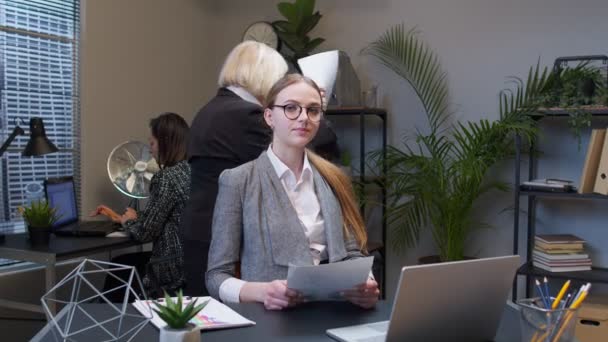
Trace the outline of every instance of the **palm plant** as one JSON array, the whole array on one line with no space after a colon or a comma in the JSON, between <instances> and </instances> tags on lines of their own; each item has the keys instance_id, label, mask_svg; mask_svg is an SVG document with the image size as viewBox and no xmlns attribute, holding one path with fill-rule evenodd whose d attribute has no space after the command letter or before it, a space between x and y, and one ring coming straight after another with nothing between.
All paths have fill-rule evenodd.
<instances>
[{"instance_id":1,"label":"palm plant","mask_svg":"<svg viewBox=\"0 0 608 342\"><path fill-rule=\"evenodd\" d=\"M425 111L428 122L428 134L416 129L415 140L404 140L402 148L389 147L385 157L382 152L372 153L371 160L379 169L383 166L387 169L383 181L388 191L387 222L393 231L393 247L398 248L414 245L418 241L422 228L430 227L442 261L463 259L466 241L473 230L484 225L473 221L472 212L476 199L491 189L508 190L508 183L487 179L488 170L494 165L512 155L514 151L513 137L516 133L529 140L537 135L536 123L529 116L538 106L537 96L544 88L549 74L546 68L531 67L526 82L513 77L515 89L502 91L500 95L499 118L494 121L483 119L476 122L449 122L451 114L448 101L448 86L445 73L442 69L437 56L419 36L419 32L415 28L409 29L402 23L387 30L383 35L363 50L364 54L370 55L408 82L419 98Z\"/></svg>"}]
</instances>

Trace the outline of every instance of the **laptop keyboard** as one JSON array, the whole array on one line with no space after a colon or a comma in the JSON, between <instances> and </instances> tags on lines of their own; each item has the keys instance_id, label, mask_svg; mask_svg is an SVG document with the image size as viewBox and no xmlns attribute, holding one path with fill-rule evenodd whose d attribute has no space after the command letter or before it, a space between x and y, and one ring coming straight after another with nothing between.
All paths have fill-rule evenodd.
<instances>
[{"instance_id":1,"label":"laptop keyboard","mask_svg":"<svg viewBox=\"0 0 608 342\"><path fill-rule=\"evenodd\" d=\"M386 333L388 330L389 321L385 321L381 322L369 324L366 326L372 329L382 333Z\"/></svg>"},{"instance_id":2,"label":"laptop keyboard","mask_svg":"<svg viewBox=\"0 0 608 342\"><path fill-rule=\"evenodd\" d=\"M79 222L78 227L79 230L104 230L109 231L116 230L120 228L120 225L117 224L110 221L105 222L101 221L86 221L84 222Z\"/></svg>"},{"instance_id":3,"label":"laptop keyboard","mask_svg":"<svg viewBox=\"0 0 608 342\"><path fill-rule=\"evenodd\" d=\"M78 224L78 228L81 229L111 229L115 227L120 227L113 222L93 221L85 221L83 222L79 222Z\"/></svg>"},{"instance_id":4,"label":"laptop keyboard","mask_svg":"<svg viewBox=\"0 0 608 342\"><path fill-rule=\"evenodd\" d=\"M365 327L373 330L379 333L372 336L364 337L356 339L356 342L384 342L386 339L386 334L388 330L389 321L382 321L384 322L373 323L365 325Z\"/></svg>"},{"instance_id":5,"label":"laptop keyboard","mask_svg":"<svg viewBox=\"0 0 608 342\"><path fill-rule=\"evenodd\" d=\"M358 342L385 342L386 340L386 335L378 335L376 336L369 337L363 338L359 338L355 341Z\"/></svg>"}]
</instances>

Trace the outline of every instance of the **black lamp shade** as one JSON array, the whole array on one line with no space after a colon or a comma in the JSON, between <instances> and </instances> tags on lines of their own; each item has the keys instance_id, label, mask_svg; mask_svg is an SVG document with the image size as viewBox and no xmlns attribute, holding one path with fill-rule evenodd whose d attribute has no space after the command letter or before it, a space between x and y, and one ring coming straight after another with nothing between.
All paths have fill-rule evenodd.
<instances>
[{"instance_id":1,"label":"black lamp shade","mask_svg":"<svg viewBox=\"0 0 608 342\"><path fill-rule=\"evenodd\" d=\"M43 122L41 118L34 117L30 119L30 138L23 152L23 156L37 156L55 152L59 149L47 138Z\"/></svg>"}]
</instances>

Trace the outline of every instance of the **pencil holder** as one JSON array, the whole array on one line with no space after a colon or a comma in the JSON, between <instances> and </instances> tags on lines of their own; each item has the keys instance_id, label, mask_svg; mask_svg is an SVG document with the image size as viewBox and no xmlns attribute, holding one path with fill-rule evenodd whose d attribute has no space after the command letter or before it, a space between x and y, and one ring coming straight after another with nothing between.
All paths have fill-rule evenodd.
<instances>
[{"instance_id":1,"label":"pencil holder","mask_svg":"<svg viewBox=\"0 0 608 342\"><path fill-rule=\"evenodd\" d=\"M520 309L520 321L522 338L521 341L530 342L570 342L574 341L575 330L578 313L578 309L572 308L567 308L551 310L543 308L539 298L526 299L518 300L517 303ZM554 299L555 298L551 298L551 303Z\"/></svg>"}]
</instances>

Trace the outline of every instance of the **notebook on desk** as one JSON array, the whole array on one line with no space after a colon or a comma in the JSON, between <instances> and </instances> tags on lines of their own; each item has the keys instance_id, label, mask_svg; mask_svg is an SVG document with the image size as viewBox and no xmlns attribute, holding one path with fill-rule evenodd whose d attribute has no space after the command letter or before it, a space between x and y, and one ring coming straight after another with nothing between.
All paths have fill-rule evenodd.
<instances>
[{"instance_id":1,"label":"notebook on desk","mask_svg":"<svg viewBox=\"0 0 608 342\"><path fill-rule=\"evenodd\" d=\"M402 268L398 287L389 321L358 325L327 330L327 334L338 341L347 342L395 341L432 342L491 341L495 337L503 310L520 260L519 256L500 257L406 267Z\"/></svg>"},{"instance_id":2,"label":"notebook on desk","mask_svg":"<svg viewBox=\"0 0 608 342\"><path fill-rule=\"evenodd\" d=\"M56 235L63 236L81 236L85 237L104 236L116 230L120 229L120 225L114 223L110 221L80 221L78 217L78 209L76 201L76 195L73 177L50 178L44 181L44 186L46 199L51 207L56 208L59 218L53 226L53 231Z\"/></svg>"}]
</instances>

